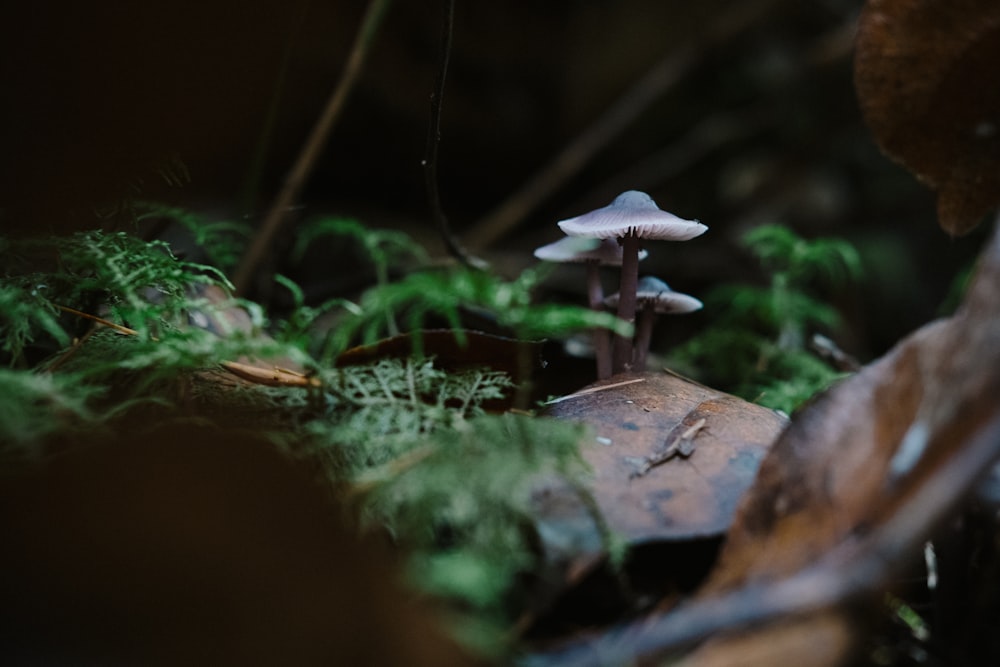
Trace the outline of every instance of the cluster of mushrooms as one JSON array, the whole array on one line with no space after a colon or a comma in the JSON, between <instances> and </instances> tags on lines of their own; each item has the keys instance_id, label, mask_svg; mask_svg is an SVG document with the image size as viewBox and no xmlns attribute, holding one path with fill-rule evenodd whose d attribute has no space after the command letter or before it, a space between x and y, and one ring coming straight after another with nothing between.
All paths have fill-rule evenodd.
<instances>
[{"instance_id":1,"label":"cluster of mushrooms","mask_svg":"<svg viewBox=\"0 0 1000 667\"><path fill-rule=\"evenodd\" d=\"M586 263L589 306L596 311L616 307L618 318L636 324L634 339L615 335L613 345L606 329L595 330L593 336L598 379L604 379L616 373L645 370L655 316L664 313L686 313L701 309L702 303L693 297L673 291L663 281L653 277L638 278L638 263L648 255L639 247L643 240L686 241L703 234L708 228L699 222L682 219L659 208L648 194L633 190L622 193L609 205L570 219L559 221L558 226L568 237L537 249L534 254L538 259L554 262ZM618 293L605 298L600 280L599 267L609 265L622 267Z\"/></svg>"}]
</instances>

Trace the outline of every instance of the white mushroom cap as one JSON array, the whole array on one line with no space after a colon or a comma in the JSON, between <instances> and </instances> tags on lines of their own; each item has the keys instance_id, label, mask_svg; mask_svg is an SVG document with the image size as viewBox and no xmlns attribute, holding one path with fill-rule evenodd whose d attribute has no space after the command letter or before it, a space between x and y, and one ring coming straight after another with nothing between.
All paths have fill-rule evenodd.
<instances>
[{"instance_id":1,"label":"white mushroom cap","mask_svg":"<svg viewBox=\"0 0 1000 667\"><path fill-rule=\"evenodd\" d=\"M660 209L648 194L633 190L622 193L609 205L579 216L562 221L558 223L563 232L570 236L593 238L623 238L631 233L640 238L660 240L686 241L698 236L707 231L707 226L697 221L685 220Z\"/></svg>"},{"instance_id":2,"label":"white mushroom cap","mask_svg":"<svg viewBox=\"0 0 1000 667\"><path fill-rule=\"evenodd\" d=\"M596 261L601 265L621 266L623 256L622 247L613 239L584 238L567 236L560 240L538 248L534 252L534 256L541 260L560 263L582 263L588 261ZM645 259L648 254L646 250L640 250L639 260Z\"/></svg>"},{"instance_id":3,"label":"white mushroom cap","mask_svg":"<svg viewBox=\"0 0 1000 667\"><path fill-rule=\"evenodd\" d=\"M641 308L645 306L652 305L655 312L664 313L682 314L700 310L703 306L701 301L689 295L673 291L665 282L655 277L647 276L639 280L636 296L638 306ZM619 294L617 293L605 298L605 304L612 308L617 306L619 299Z\"/></svg>"}]
</instances>

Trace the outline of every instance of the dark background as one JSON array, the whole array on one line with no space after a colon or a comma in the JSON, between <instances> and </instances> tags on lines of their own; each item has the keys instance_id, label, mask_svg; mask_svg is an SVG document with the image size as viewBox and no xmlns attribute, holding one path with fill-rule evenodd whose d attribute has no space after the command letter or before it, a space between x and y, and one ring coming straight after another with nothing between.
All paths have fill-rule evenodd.
<instances>
[{"instance_id":1,"label":"dark background","mask_svg":"<svg viewBox=\"0 0 1000 667\"><path fill-rule=\"evenodd\" d=\"M443 116L439 177L445 211L462 238L475 238L481 220L583 132L660 60L686 53L684 74L505 235L477 249L501 271L512 274L531 262L530 249L559 237L555 221L606 204L623 189L645 189L664 209L707 223L710 233L684 246L656 247L643 269L696 296L721 283L761 278L736 242L752 224L785 223L807 237L841 236L857 244L867 272L863 285L833 296L849 320L840 344L863 359L879 353L904 334L937 315L956 274L973 259L986 230L953 240L935 225L933 195L880 153L860 117L852 83L852 29L861 0L776 1L516 0L494 3L458 1ZM259 216L275 193L340 75L366 4L359 2L282 1L21 2L0 11L2 105L0 131L0 223L10 233L42 233L125 224L111 213L128 196L174 203L222 217ZM402 228L438 250L426 203L421 166L438 55L443 2L406 0L391 5L363 75L302 198L306 213L352 215L373 226ZM737 14L760 7L760 18L723 39L712 37ZM682 325L694 331L712 315L703 312Z\"/></svg>"}]
</instances>

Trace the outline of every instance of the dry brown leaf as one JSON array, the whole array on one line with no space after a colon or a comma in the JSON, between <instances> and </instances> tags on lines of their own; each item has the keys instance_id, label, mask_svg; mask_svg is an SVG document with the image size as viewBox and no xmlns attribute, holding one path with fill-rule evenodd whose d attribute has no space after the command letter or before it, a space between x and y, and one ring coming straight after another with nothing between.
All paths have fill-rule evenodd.
<instances>
[{"instance_id":1,"label":"dry brown leaf","mask_svg":"<svg viewBox=\"0 0 1000 667\"><path fill-rule=\"evenodd\" d=\"M779 576L811 563L871 515L872 503L881 501L889 462L917 412L924 392L920 366L925 351L937 348L948 323L941 321L924 327L885 356L821 397L796 417L793 425L775 445L776 451L766 459L727 537L727 544L708 589L730 588L750 578Z\"/></svg>"},{"instance_id":2,"label":"dry brown leaf","mask_svg":"<svg viewBox=\"0 0 1000 667\"><path fill-rule=\"evenodd\" d=\"M770 410L662 371L631 377L618 375L550 405L547 416L584 422L592 427L593 440L583 443L582 454L594 472L590 489L609 528L632 543L694 539L720 535L728 528L738 501L751 482L768 447L786 424L786 419ZM540 511L547 521L557 523L589 515L581 502L566 501L566 491L553 486L538 492ZM585 542L600 546L599 534Z\"/></svg>"},{"instance_id":3,"label":"dry brown leaf","mask_svg":"<svg viewBox=\"0 0 1000 667\"><path fill-rule=\"evenodd\" d=\"M674 667L773 667L777 665L807 665L811 667L837 667L852 655L852 636L855 630L853 623L842 614L827 611L813 614L775 625L766 632L755 632L728 637L722 642L708 642L695 653L676 663Z\"/></svg>"},{"instance_id":4,"label":"dry brown leaf","mask_svg":"<svg viewBox=\"0 0 1000 667\"><path fill-rule=\"evenodd\" d=\"M856 89L865 118L881 148L938 193L939 223L950 234L963 234L974 228L986 214L1000 203L1000 88L995 81L1000 58L1000 4L993 0L869 0L860 18L855 63Z\"/></svg>"},{"instance_id":5,"label":"dry brown leaf","mask_svg":"<svg viewBox=\"0 0 1000 667\"><path fill-rule=\"evenodd\" d=\"M708 590L728 588L748 579L779 576L806 565L862 527L892 518L885 510L905 501L909 491L936 472L936 462L951 455L997 414L1000 391L1000 292L1000 237L995 237L985 254L962 308L952 318L929 324L903 341L893 351L820 399L789 428L762 466L758 480L741 508Z\"/></svg>"},{"instance_id":6,"label":"dry brown leaf","mask_svg":"<svg viewBox=\"0 0 1000 667\"><path fill-rule=\"evenodd\" d=\"M951 319L932 323L909 337L888 355L832 391L803 414L776 443L739 512L717 566L700 595L706 598L771 582L789 582L814 576L832 583L827 615L839 615L846 624L849 614L845 602L886 583L894 568L900 566L972 489L972 480L986 473L988 465L961 465L978 446L988 457L1000 455L1000 443L993 434L1000 415L1000 296L995 289L1000 279L1000 238L997 234L983 256L979 270L961 309ZM687 665L698 666L718 664L718 655L740 656L747 637L714 640L690 656ZM768 626L750 635L760 644L769 646L783 629L781 624ZM799 624L798 630L806 641L814 641L815 628ZM847 574L852 570L861 573L856 580ZM830 664L843 664L841 656Z\"/></svg>"}]
</instances>

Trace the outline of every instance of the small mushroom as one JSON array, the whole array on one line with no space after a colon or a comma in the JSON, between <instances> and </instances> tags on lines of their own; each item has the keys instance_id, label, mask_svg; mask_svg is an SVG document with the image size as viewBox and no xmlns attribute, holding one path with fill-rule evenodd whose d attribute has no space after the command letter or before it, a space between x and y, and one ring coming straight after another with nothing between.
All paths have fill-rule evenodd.
<instances>
[{"instance_id":1,"label":"small mushroom","mask_svg":"<svg viewBox=\"0 0 1000 667\"><path fill-rule=\"evenodd\" d=\"M560 240L538 248L534 252L535 257L542 260L559 263L582 263L586 265L588 303L591 309L602 312L604 308L604 295L599 270L600 266L621 266L623 256L622 247L613 239L566 237ZM611 376L612 372L611 346L609 333L606 329L598 328L593 331L593 340L598 379L604 379ZM640 251L639 261L647 257L646 251Z\"/></svg>"},{"instance_id":2,"label":"small mushroom","mask_svg":"<svg viewBox=\"0 0 1000 667\"><path fill-rule=\"evenodd\" d=\"M636 292L638 280L638 261L641 239L684 241L697 237L707 230L707 226L695 221L685 220L660 209L648 194L632 190L620 194L610 205L558 223L563 232L570 236L603 239L617 239L622 248L623 257L617 316L625 321L634 322L636 311ZM612 367L615 373L623 372L631 362L633 354L632 341L622 336L615 336Z\"/></svg>"},{"instance_id":3,"label":"small mushroom","mask_svg":"<svg viewBox=\"0 0 1000 667\"><path fill-rule=\"evenodd\" d=\"M636 299L639 310L637 320L632 371L645 371L646 360L650 346L654 322L658 314L680 314L692 312L704 307L701 301L691 296L674 291L663 281L654 277L646 276L639 280L637 286ZM605 304L612 308L619 304L619 293L605 298Z\"/></svg>"}]
</instances>

